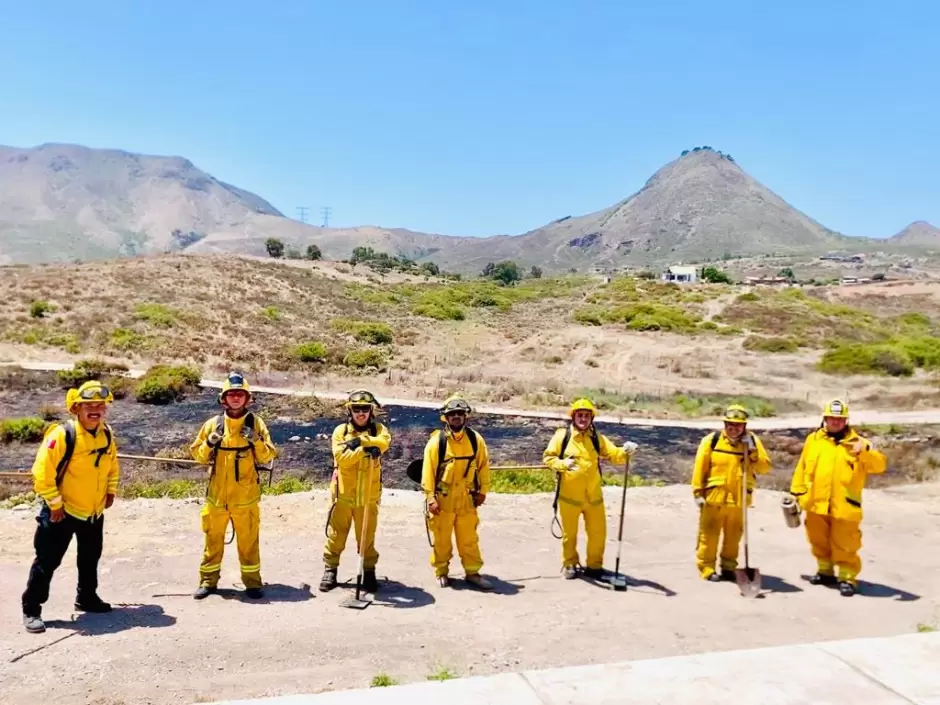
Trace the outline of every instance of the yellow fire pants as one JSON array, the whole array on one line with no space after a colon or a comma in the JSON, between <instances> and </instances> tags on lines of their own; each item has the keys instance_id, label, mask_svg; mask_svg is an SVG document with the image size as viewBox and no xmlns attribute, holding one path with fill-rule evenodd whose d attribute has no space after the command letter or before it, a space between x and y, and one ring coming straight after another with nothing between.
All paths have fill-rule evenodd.
<instances>
[{"instance_id":1,"label":"yellow fire pants","mask_svg":"<svg viewBox=\"0 0 940 705\"><path fill-rule=\"evenodd\" d=\"M355 525L355 534L357 549L357 556L361 545L364 555L364 569L373 571L380 555L375 548L375 540L378 516L378 504L370 504L368 508L368 525L364 541L362 535L363 521L365 517L365 507L354 507L338 502L333 507L327 529L327 538L324 545L323 554L324 563L327 567L334 568L338 567L341 555L345 548L351 525Z\"/></svg>"},{"instance_id":2,"label":"yellow fire pants","mask_svg":"<svg viewBox=\"0 0 940 705\"><path fill-rule=\"evenodd\" d=\"M479 524L477 509L471 505L456 512L441 512L436 516L430 516L429 525L434 541L434 546L429 563L434 567L436 577L448 575L450 562L453 555L453 539L456 540L457 550L466 574L471 575L478 573L483 565L477 528Z\"/></svg>"},{"instance_id":3,"label":"yellow fire pants","mask_svg":"<svg viewBox=\"0 0 940 705\"><path fill-rule=\"evenodd\" d=\"M857 576L861 572L862 563L858 554L862 544L862 534L859 522L837 519L830 516L807 512L805 516L805 528L812 552L817 561L819 574L834 575L834 566L838 566L838 580L854 584Z\"/></svg>"},{"instance_id":4,"label":"yellow fire pants","mask_svg":"<svg viewBox=\"0 0 940 705\"><path fill-rule=\"evenodd\" d=\"M574 504L561 499L557 505L562 532L562 541L563 567L572 567L580 564L577 546L579 520L583 515L586 537L586 560L585 568L602 570L607 530L605 506L602 499L596 504L586 502L581 505Z\"/></svg>"},{"instance_id":5,"label":"yellow fire pants","mask_svg":"<svg viewBox=\"0 0 940 705\"><path fill-rule=\"evenodd\" d=\"M720 555L722 570L733 570L737 568L740 543L743 532L742 508L735 506L705 504L702 508L700 514L696 553L697 567L702 578L706 579L716 572L715 567L720 539L723 533L723 538Z\"/></svg>"},{"instance_id":6,"label":"yellow fire pants","mask_svg":"<svg viewBox=\"0 0 940 705\"><path fill-rule=\"evenodd\" d=\"M216 587L219 581L224 550L226 530L230 519L234 528L241 571L242 582L246 588L263 587L260 571L260 508L258 504L229 510L205 504L201 512L202 529L205 534L205 549L199 570L201 586Z\"/></svg>"}]
</instances>

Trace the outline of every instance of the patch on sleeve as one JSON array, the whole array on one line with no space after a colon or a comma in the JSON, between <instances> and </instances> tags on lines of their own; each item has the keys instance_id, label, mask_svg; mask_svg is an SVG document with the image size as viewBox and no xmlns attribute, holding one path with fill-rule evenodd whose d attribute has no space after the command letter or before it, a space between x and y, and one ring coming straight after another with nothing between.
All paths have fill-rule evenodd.
<instances>
[{"instance_id":1,"label":"patch on sleeve","mask_svg":"<svg viewBox=\"0 0 940 705\"><path fill-rule=\"evenodd\" d=\"M48 449L54 449L56 446L56 440L57 439L53 438L48 441L47 446Z\"/></svg>"}]
</instances>

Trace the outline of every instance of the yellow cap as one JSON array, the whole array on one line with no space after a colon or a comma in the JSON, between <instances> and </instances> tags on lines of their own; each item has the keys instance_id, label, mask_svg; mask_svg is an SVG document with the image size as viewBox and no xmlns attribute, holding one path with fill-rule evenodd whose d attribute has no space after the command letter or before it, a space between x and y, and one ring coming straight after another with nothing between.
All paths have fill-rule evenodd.
<instances>
[{"instance_id":1,"label":"yellow cap","mask_svg":"<svg viewBox=\"0 0 940 705\"><path fill-rule=\"evenodd\" d=\"M67 391L66 400L66 407L69 412L72 412L73 407L78 404L99 402L112 403L114 398L112 391L98 380L90 380L83 383L78 389L72 388Z\"/></svg>"},{"instance_id":2,"label":"yellow cap","mask_svg":"<svg viewBox=\"0 0 940 705\"><path fill-rule=\"evenodd\" d=\"M569 409L569 417L573 418L575 412L579 410L585 410L590 411L594 416L596 413L596 409L593 403L588 398L579 398L572 403Z\"/></svg>"},{"instance_id":3,"label":"yellow cap","mask_svg":"<svg viewBox=\"0 0 940 705\"><path fill-rule=\"evenodd\" d=\"M226 393L232 391L243 391L247 393L249 397L249 402L252 398L250 388L244 376L239 373L234 372L230 372L227 378L223 384L222 389L218 397L218 402L221 403Z\"/></svg>"},{"instance_id":4,"label":"yellow cap","mask_svg":"<svg viewBox=\"0 0 940 705\"><path fill-rule=\"evenodd\" d=\"M744 406L737 404L733 404L726 409L723 421L734 423L747 423L750 415L748 410Z\"/></svg>"}]
</instances>

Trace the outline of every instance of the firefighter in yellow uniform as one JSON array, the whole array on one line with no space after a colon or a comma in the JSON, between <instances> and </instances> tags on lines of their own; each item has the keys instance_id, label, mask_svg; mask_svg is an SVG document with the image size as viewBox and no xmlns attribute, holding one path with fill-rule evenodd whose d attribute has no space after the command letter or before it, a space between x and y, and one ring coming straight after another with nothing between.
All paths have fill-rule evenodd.
<instances>
[{"instance_id":1,"label":"firefighter in yellow uniform","mask_svg":"<svg viewBox=\"0 0 940 705\"><path fill-rule=\"evenodd\" d=\"M587 559L583 571L585 576L596 579L604 577L603 562L607 530L600 463L602 458L621 466L636 453L637 444L629 441L619 447L594 427L595 406L590 400L581 398L573 402L569 410L570 424L556 430L543 454L543 463L558 474L555 509L560 515L562 538L562 569L565 579L575 579L582 570L577 549L579 521L583 515L587 541Z\"/></svg>"},{"instance_id":2,"label":"firefighter in yellow uniform","mask_svg":"<svg viewBox=\"0 0 940 705\"><path fill-rule=\"evenodd\" d=\"M380 456L387 452L391 443L391 435L386 426L376 420L376 414L381 407L372 394L364 390L351 392L346 402L347 420L335 428L332 435L332 451L335 467L330 487L332 500L327 526L323 556L325 570L318 589L325 592L337 586L337 571L351 525L355 525L356 542L364 556L364 571L362 587L366 592L376 593L378 587L375 570L379 555L375 547L375 538L382 487ZM366 531L363 537L364 520L366 524Z\"/></svg>"},{"instance_id":3,"label":"firefighter in yellow uniform","mask_svg":"<svg viewBox=\"0 0 940 705\"><path fill-rule=\"evenodd\" d=\"M97 381L87 381L77 389L69 389L66 396L66 410L76 418L52 426L47 430L36 455L32 470L35 491L43 501L34 538L35 558L31 566L26 589L21 598L24 627L29 633L43 633L46 627L41 617L42 605L48 600L51 581L74 536L76 540L78 576L75 609L87 612L102 613L111 611L111 606L98 596L98 564L102 553L104 513L114 502L120 475L116 444L111 428L105 422L107 405L114 401L110 389Z\"/></svg>"},{"instance_id":4,"label":"firefighter in yellow uniform","mask_svg":"<svg viewBox=\"0 0 940 705\"><path fill-rule=\"evenodd\" d=\"M698 571L703 579L714 582L722 580L734 581L740 542L743 534L743 510L740 503L745 453L748 459L747 498L748 507L752 506L757 474L767 474L771 468L771 461L760 439L747 430L748 412L742 405L732 405L727 408L723 420L725 429L705 435L697 450L691 484L694 499L700 510L696 555ZM720 574L715 570L719 541L724 536L720 554L721 566Z\"/></svg>"},{"instance_id":5,"label":"firefighter in yellow uniform","mask_svg":"<svg viewBox=\"0 0 940 705\"><path fill-rule=\"evenodd\" d=\"M242 375L233 372L229 374L218 397L218 402L224 409L224 413L205 422L190 447L192 457L198 462L211 465L206 501L201 512L202 529L205 534L205 547L199 571L200 583L193 595L194 599L202 599L216 591L220 576L227 525L231 522L234 530L243 583L247 597L257 599L263 596L260 559L260 511L261 485L257 468L273 461L278 456L264 421L247 410L252 398L248 384Z\"/></svg>"},{"instance_id":6,"label":"firefighter in yellow uniform","mask_svg":"<svg viewBox=\"0 0 940 705\"><path fill-rule=\"evenodd\" d=\"M457 396L448 398L440 410L444 428L432 432L424 450L421 483L426 496L427 511L430 516L429 527L435 541L430 561L441 587L450 587L449 566L453 553L453 539L456 539L457 550L469 583L478 589L488 592L494 588L491 582L479 573L483 565L478 536L479 518L477 508L483 504L489 491L490 475L488 450L482 435L465 425L472 409L465 400Z\"/></svg>"},{"instance_id":7,"label":"firefighter in yellow uniform","mask_svg":"<svg viewBox=\"0 0 940 705\"><path fill-rule=\"evenodd\" d=\"M862 518L862 495L868 474L884 474L887 464L886 456L848 424L849 406L840 400L832 400L824 407L822 426L807 437L792 479L790 490L806 513L805 526L806 534L818 567L817 573L810 579L811 584L838 585L841 595L849 597L856 593L856 579L862 566L859 554L862 544L860 525ZM838 565L838 577L834 572Z\"/></svg>"}]
</instances>

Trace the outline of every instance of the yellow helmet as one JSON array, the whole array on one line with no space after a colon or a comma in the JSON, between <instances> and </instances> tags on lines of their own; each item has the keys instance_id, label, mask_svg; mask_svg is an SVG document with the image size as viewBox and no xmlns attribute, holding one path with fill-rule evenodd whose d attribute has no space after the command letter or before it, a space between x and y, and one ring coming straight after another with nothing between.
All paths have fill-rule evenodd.
<instances>
[{"instance_id":1,"label":"yellow helmet","mask_svg":"<svg viewBox=\"0 0 940 705\"><path fill-rule=\"evenodd\" d=\"M582 410L587 410L591 412L593 417L596 413L596 408L590 400L586 398L579 398L572 403L569 409L569 417L573 419L575 411Z\"/></svg>"},{"instance_id":2,"label":"yellow helmet","mask_svg":"<svg viewBox=\"0 0 940 705\"><path fill-rule=\"evenodd\" d=\"M236 372L230 372L227 378L223 384L222 389L218 396L218 403L221 404L226 393L238 390L246 392L248 396L249 403L252 399L250 388L244 376Z\"/></svg>"},{"instance_id":3,"label":"yellow helmet","mask_svg":"<svg viewBox=\"0 0 940 705\"><path fill-rule=\"evenodd\" d=\"M472 409L469 404L464 398L457 394L455 394L447 399L439 410L441 413L440 420L446 423L446 414L457 411L463 411L468 417L471 413Z\"/></svg>"},{"instance_id":4,"label":"yellow helmet","mask_svg":"<svg viewBox=\"0 0 940 705\"><path fill-rule=\"evenodd\" d=\"M849 410L848 405L840 400L836 399L828 402L823 409L823 417L829 417L848 418L849 414Z\"/></svg>"},{"instance_id":5,"label":"yellow helmet","mask_svg":"<svg viewBox=\"0 0 940 705\"><path fill-rule=\"evenodd\" d=\"M98 380L89 380L84 383L78 388L72 388L67 391L66 398L66 409L72 414L74 405L85 403L90 403L102 401L109 404L113 402L114 399L112 391Z\"/></svg>"},{"instance_id":6,"label":"yellow helmet","mask_svg":"<svg viewBox=\"0 0 940 705\"><path fill-rule=\"evenodd\" d=\"M372 413L381 408L381 406L372 393L366 390L355 390L349 394L347 400L344 404L345 409L350 413L353 407L362 406L369 406Z\"/></svg>"},{"instance_id":7,"label":"yellow helmet","mask_svg":"<svg viewBox=\"0 0 940 705\"><path fill-rule=\"evenodd\" d=\"M734 423L747 423L750 415L749 411L743 406L739 404L733 404L728 406L724 415L723 421Z\"/></svg>"}]
</instances>

